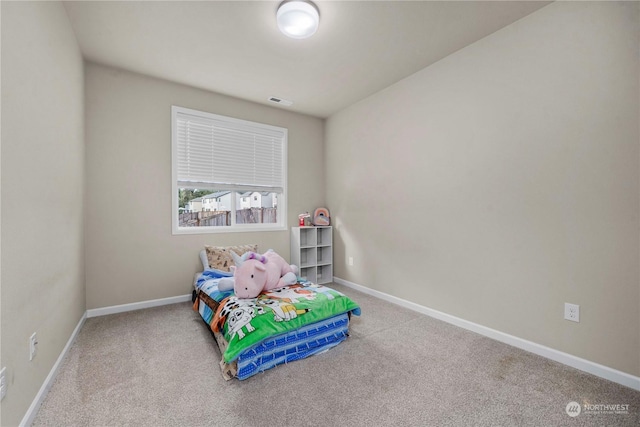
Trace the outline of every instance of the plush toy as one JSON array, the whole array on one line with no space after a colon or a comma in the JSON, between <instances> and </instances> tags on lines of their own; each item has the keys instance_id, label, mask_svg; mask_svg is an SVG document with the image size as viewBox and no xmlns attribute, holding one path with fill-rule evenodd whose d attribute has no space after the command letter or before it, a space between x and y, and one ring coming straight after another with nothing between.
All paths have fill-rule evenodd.
<instances>
[{"instance_id":1,"label":"plush toy","mask_svg":"<svg viewBox=\"0 0 640 427\"><path fill-rule=\"evenodd\" d=\"M233 278L226 278L220 279L218 287L219 291L227 291L233 289L237 298L256 298L261 292L293 284L297 281L296 274L298 270L297 266L288 264L282 257L272 250L270 250L261 255L253 252L247 252L241 257L232 252L235 265L230 268L233 273Z\"/></svg>"}]
</instances>

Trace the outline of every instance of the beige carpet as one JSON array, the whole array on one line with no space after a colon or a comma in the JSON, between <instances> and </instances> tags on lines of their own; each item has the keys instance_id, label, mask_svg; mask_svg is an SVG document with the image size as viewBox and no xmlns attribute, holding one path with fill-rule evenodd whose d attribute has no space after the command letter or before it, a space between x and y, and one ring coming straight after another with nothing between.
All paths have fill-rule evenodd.
<instances>
[{"instance_id":1,"label":"beige carpet","mask_svg":"<svg viewBox=\"0 0 640 427\"><path fill-rule=\"evenodd\" d=\"M351 335L345 342L323 354L275 368L244 381L223 381L218 364L220 354L204 324L186 303L88 319L71 349L33 424L37 426L380 426L575 426L591 425L640 426L640 392L624 387L394 305L339 285L332 285L362 305L362 317L352 317ZM572 419L564 410L570 401L595 405L614 404L629 405L629 414L583 413Z\"/></svg>"}]
</instances>

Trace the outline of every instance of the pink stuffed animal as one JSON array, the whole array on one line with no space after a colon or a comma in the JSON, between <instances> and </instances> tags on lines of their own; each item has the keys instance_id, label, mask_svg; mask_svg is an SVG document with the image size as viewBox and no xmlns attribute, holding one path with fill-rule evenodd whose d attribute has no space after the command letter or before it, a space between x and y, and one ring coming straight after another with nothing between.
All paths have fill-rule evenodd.
<instances>
[{"instance_id":1,"label":"pink stuffed animal","mask_svg":"<svg viewBox=\"0 0 640 427\"><path fill-rule=\"evenodd\" d=\"M232 252L235 265L230 268L233 273L233 279L221 279L218 287L220 291L231 290L233 287L236 297L245 299L257 297L261 292L293 284L297 281L296 275L298 268L294 265L289 265L282 257L271 249L262 255L251 252L246 253L241 257Z\"/></svg>"}]
</instances>

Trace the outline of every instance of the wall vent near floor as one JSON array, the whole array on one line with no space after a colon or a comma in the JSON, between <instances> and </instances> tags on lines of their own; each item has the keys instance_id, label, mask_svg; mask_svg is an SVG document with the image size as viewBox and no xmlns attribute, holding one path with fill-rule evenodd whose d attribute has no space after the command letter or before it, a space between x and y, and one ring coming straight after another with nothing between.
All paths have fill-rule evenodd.
<instances>
[{"instance_id":1,"label":"wall vent near floor","mask_svg":"<svg viewBox=\"0 0 640 427\"><path fill-rule=\"evenodd\" d=\"M276 97L271 96L273 97L269 97L268 99L270 102L285 106L290 106L294 103L291 101Z\"/></svg>"}]
</instances>

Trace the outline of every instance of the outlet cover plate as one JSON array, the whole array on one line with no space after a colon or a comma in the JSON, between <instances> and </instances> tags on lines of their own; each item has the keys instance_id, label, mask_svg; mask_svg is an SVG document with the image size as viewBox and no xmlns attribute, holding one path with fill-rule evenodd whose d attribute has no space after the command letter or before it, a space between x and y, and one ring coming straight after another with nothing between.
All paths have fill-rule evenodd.
<instances>
[{"instance_id":1,"label":"outlet cover plate","mask_svg":"<svg viewBox=\"0 0 640 427\"><path fill-rule=\"evenodd\" d=\"M577 322L581 321L579 319L579 305L575 304L567 303L565 303L564 310L564 319L571 321Z\"/></svg>"},{"instance_id":2,"label":"outlet cover plate","mask_svg":"<svg viewBox=\"0 0 640 427\"><path fill-rule=\"evenodd\" d=\"M6 375L5 377L6 371L6 367L4 367L0 372L0 400L2 400L6 395L7 388L6 381Z\"/></svg>"}]
</instances>

